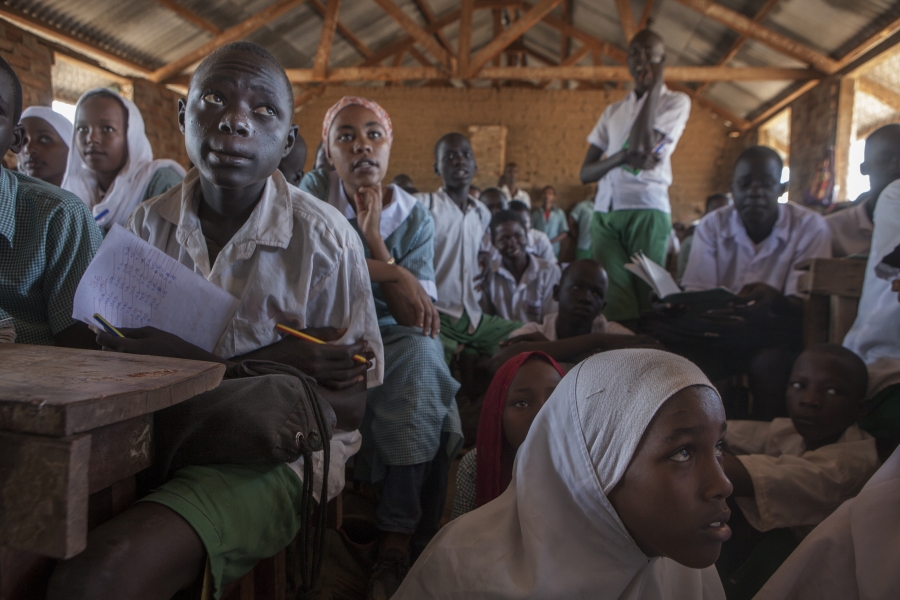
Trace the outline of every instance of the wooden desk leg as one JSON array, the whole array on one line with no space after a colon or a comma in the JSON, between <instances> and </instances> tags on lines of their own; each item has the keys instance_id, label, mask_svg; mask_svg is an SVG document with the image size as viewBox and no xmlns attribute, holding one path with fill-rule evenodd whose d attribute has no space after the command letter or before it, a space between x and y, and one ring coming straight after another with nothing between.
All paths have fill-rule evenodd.
<instances>
[{"instance_id":1,"label":"wooden desk leg","mask_svg":"<svg viewBox=\"0 0 900 600\"><path fill-rule=\"evenodd\" d=\"M833 295L830 298L829 342L837 344L842 344L844 338L849 331L856 319L859 305L859 298Z\"/></svg>"}]
</instances>

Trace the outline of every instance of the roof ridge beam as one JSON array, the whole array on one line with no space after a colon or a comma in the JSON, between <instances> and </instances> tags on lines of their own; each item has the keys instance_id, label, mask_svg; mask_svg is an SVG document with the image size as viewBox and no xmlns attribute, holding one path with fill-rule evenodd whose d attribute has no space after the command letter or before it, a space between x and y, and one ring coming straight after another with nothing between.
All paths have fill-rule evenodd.
<instances>
[{"instance_id":1,"label":"roof ridge beam","mask_svg":"<svg viewBox=\"0 0 900 600\"><path fill-rule=\"evenodd\" d=\"M471 76L521 36L555 8L563 0L542 0L532 7L513 24L469 59L470 68L468 72Z\"/></svg>"},{"instance_id":2,"label":"roof ridge beam","mask_svg":"<svg viewBox=\"0 0 900 600\"><path fill-rule=\"evenodd\" d=\"M371 0L381 7L383 11L396 21L407 33L411 37L438 60L441 64L452 69L454 65L455 60L446 49L442 47L428 30L421 27L416 22L391 0Z\"/></svg>"}]
</instances>

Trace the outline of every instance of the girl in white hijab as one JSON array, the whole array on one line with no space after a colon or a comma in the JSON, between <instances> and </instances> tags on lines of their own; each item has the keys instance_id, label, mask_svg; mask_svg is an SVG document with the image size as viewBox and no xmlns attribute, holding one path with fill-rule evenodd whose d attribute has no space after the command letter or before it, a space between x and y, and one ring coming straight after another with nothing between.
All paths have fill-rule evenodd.
<instances>
[{"instance_id":1,"label":"girl in white hijab","mask_svg":"<svg viewBox=\"0 0 900 600\"><path fill-rule=\"evenodd\" d=\"M19 122L25 131L22 149L17 156L18 160L18 171L57 186L61 185L66 169L69 150L73 135L73 124L65 117L46 106L32 106L24 109Z\"/></svg>"},{"instance_id":2,"label":"girl in white hijab","mask_svg":"<svg viewBox=\"0 0 900 600\"><path fill-rule=\"evenodd\" d=\"M166 159L154 160L149 140L146 136L142 115L134 103L105 88L97 88L82 95L76 106L74 143L70 146L67 170L61 187L81 198L91 210L97 222L106 231L115 223L124 225L138 203L164 192L182 181L186 171L175 161Z\"/></svg>"},{"instance_id":3,"label":"girl in white hijab","mask_svg":"<svg viewBox=\"0 0 900 600\"><path fill-rule=\"evenodd\" d=\"M730 532L726 523L730 514L725 501L732 488L721 467L725 417L718 394L698 368L683 358L656 350L621 350L594 355L568 373L539 413L516 459L512 481L502 496L445 526L423 553L394 597L398 600L425 598L644 599L725 599L721 584L713 564Z\"/></svg>"}]
</instances>

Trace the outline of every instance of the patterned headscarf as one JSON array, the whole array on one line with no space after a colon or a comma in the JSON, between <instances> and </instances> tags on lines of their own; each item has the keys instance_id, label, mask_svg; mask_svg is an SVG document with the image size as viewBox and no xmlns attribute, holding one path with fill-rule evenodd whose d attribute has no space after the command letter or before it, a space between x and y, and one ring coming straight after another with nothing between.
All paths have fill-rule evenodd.
<instances>
[{"instance_id":1,"label":"patterned headscarf","mask_svg":"<svg viewBox=\"0 0 900 600\"><path fill-rule=\"evenodd\" d=\"M362 97L346 96L341 99L327 111L323 123L322 137L324 145L327 151L328 145L328 137L330 129L336 117L340 111L349 106L360 106L366 108L376 115L378 122L384 127L387 138L388 144L392 144L393 138L393 129L390 117L386 111L378 104L372 100Z\"/></svg>"}]
</instances>

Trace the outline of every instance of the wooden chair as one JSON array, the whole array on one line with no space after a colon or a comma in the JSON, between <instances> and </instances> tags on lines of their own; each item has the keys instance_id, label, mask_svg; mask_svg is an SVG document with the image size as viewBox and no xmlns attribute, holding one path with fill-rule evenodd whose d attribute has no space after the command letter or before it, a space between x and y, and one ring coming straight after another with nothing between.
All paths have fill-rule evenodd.
<instances>
[{"instance_id":1,"label":"wooden chair","mask_svg":"<svg viewBox=\"0 0 900 600\"><path fill-rule=\"evenodd\" d=\"M798 283L798 291L809 294L804 307L804 347L827 342L841 344L856 318L865 275L866 260L842 258L840 259L811 259L797 265L797 269L804 271Z\"/></svg>"}]
</instances>

